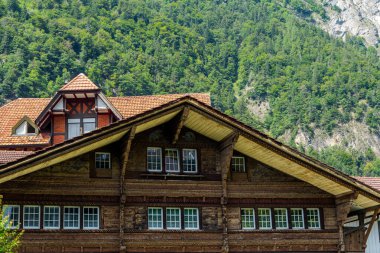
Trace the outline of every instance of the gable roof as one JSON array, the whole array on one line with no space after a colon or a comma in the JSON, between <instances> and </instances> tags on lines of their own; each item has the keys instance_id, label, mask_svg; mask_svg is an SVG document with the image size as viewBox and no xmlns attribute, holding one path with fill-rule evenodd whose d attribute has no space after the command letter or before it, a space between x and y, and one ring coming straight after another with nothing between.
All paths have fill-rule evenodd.
<instances>
[{"instance_id":1,"label":"gable roof","mask_svg":"<svg viewBox=\"0 0 380 253\"><path fill-rule=\"evenodd\" d=\"M81 91L85 90L87 91L92 90L97 91L101 89L91 81L87 76L82 73L81 73L75 77L70 81L58 90L61 91Z\"/></svg>"},{"instance_id":2,"label":"gable roof","mask_svg":"<svg viewBox=\"0 0 380 253\"><path fill-rule=\"evenodd\" d=\"M40 133L35 136L16 136L12 135L12 130L22 118L26 116L35 122L41 114L51 103L54 98L19 98L8 103L1 107L0 108L0 147L12 146L43 145L49 145L50 139L50 133ZM159 106L182 97L190 96L195 98L206 104L210 105L211 103L209 94L201 93L191 93L189 94L154 95L142 96L120 97L109 97L108 100L114 108L118 111L122 118L129 118L135 115L142 113ZM105 97L101 97L105 100Z\"/></svg>"},{"instance_id":3,"label":"gable roof","mask_svg":"<svg viewBox=\"0 0 380 253\"><path fill-rule=\"evenodd\" d=\"M216 141L221 141L235 132L239 135L234 149L240 152L289 175L311 184L337 197L355 194L357 197L354 202L355 210L372 207L380 204L380 192L333 168L303 154L232 118L201 102L190 97L186 96L170 102L161 106L112 124L108 126L56 145L0 167L0 183L25 175L63 161L91 151L119 140L125 136L134 127L136 134L167 122L177 116L185 107L189 108L189 114L184 126L210 138Z\"/></svg>"},{"instance_id":4,"label":"gable roof","mask_svg":"<svg viewBox=\"0 0 380 253\"><path fill-rule=\"evenodd\" d=\"M375 189L380 191L380 177L363 177L355 176L354 178L367 185L370 186Z\"/></svg>"}]
</instances>

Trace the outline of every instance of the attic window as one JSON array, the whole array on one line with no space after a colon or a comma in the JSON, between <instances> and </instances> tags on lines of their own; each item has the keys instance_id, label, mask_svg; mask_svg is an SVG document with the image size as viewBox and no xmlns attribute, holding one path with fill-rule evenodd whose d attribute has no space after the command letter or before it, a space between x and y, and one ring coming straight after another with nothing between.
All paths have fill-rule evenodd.
<instances>
[{"instance_id":1,"label":"attic window","mask_svg":"<svg viewBox=\"0 0 380 253\"><path fill-rule=\"evenodd\" d=\"M37 131L36 130L33 126L26 121L24 121L16 128L15 133L17 135L35 135Z\"/></svg>"}]
</instances>

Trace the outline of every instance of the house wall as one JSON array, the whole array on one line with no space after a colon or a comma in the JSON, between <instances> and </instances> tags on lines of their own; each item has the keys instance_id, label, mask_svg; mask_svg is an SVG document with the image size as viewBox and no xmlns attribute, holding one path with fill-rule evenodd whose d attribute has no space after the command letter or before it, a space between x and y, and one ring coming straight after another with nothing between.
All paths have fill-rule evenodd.
<instances>
[{"instance_id":1,"label":"house wall","mask_svg":"<svg viewBox=\"0 0 380 253\"><path fill-rule=\"evenodd\" d=\"M26 230L22 240L21 252L119 252L121 241L129 252L221 252L223 245L227 239L230 252L295 252L337 252L339 235L337 226L335 201L333 196L314 187L246 157L246 173L231 172L227 183L228 195L225 211L222 205L221 157L219 149L219 144L184 128L176 144L171 144L172 137L169 124L134 136L126 168L125 189L125 204L120 205L120 171L122 143L116 143L96 151L110 152L112 157L112 172L110 178L94 178L92 171L94 151L62 163L0 185L0 193L4 195L4 204L27 204L67 206L71 205L86 206L98 206L100 210L100 228L93 230L80 229L75 231L62 229L49 231L42 229ZM263 229L243 230L241 222L241 208L268 208L288 208L305 208L319 208L321 219L321 229ZM197 150L199 174L178 174L148 173L147 168L146 147L179 148L193 148ZM156 230L148 229L148 207L158 207L199 208L200 229L196 230ZM223 219L227 219L227 231L223 226ZM120 219L121 209L124 216Z\"/></svg>"}]
</instances>

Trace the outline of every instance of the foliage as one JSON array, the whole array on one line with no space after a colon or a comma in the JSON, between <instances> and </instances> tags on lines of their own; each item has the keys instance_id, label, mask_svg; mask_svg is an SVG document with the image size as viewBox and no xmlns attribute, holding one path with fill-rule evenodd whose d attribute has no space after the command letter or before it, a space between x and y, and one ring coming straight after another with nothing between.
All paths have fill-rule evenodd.
<instances>
[{"instance_id":1,"label":"foliage","mask_svg":"<svg viewBox=\"0 0 380 253\"><path fill-rule=\"evenodd\" d=\"M171 0L38 0L34 1L18 0L0 0L0 104L18 97L49 97L66 81L83 71L109 95L133 95L193 92L210 92L215 107L277 137L289 130L293 132L299 128L309 131L319 128L332 132L335 127L351 120L362 121L369 125L374 132L379 133L380 83L380 62L375 49L365 47L362 40L351 38L346 43L332 38L311 24L314 12L326 19L324 9L314 1L287 0L282 2L273 0L231 0L227 1ZM247 103L251 100L270 102L270 111L264 121L254 118L247 109Z\"/></svg>"},{"instance_id":2,"label":"foliage","mask_svg":"<svg viewBox=\"0 0 380 253\"><path fill-rule=\"evenodd\" d=\"M0 252L5 253L13 253L17 249L22 232L20 232L16 230L10 229L8 226L9 222L7 217L3 217L0 210Z\"/></svg>"}]
</instances>

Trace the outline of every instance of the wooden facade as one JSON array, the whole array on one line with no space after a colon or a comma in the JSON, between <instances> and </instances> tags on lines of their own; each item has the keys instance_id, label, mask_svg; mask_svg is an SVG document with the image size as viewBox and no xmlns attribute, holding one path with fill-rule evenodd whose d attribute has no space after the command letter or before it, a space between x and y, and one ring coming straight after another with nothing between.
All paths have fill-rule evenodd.
<instances>
[{"instance_id":1,"label":"wooden facade","mask_svg":"<svg viewBox=\"0 0 380 253\"><path fill-rule=\"evenodd\" d=\"M186 97L110 125L116 118L112 111L97 111L92 98L75 102L68 99L63 113L55 112L45 115L50 116L53 140L56 144L34 154L0 166L0 194L3 198L4 207L11 207L18 211L13 213L19 229L25 230L19 252L363 252L365 231L358 229L348 234L343 225L352 214L373 209L376 217L380 198L380 193L331 168L301 154L194 99ZM95 114L98 128L103 127L70 140L62 141L67 139L67 118L79 116L83 118L83 114Z\"/></svg>"}]
</instances>

